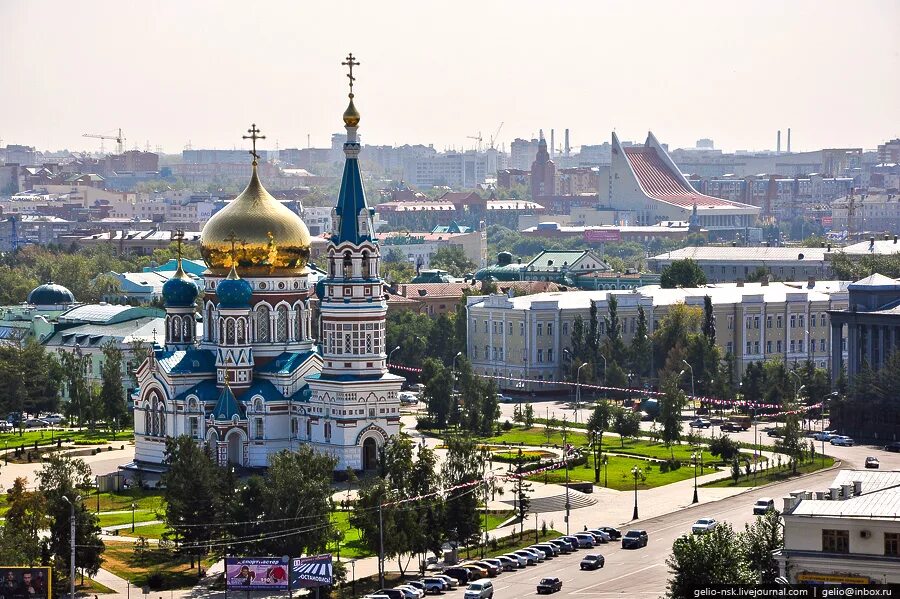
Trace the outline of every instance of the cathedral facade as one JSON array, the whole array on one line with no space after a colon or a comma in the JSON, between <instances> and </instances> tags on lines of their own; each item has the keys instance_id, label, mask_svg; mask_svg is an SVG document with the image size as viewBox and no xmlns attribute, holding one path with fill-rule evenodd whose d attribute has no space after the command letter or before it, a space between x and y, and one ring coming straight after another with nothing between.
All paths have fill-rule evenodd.
<instances>
[{"instance_id":1,"label":"cathedral facade","mask_svg":"<svg viewBox=\"0 0 900 599\"><path fill-rule=\"evenodd\" d=\"M258 177L255 146L258 131L254 125L249 132L254 145L252 175L246 190L208 221L201 234L201 252L208 267L202 299L202 333L197 337L197 303L201 291L181 269L163 288L166 312L165 345L153 347L137 374L139 390L134 409L135 467L155 470L163 465L166 437L185 435L206 446L220 464L265 468L272 453L305 445L338 458L337 468L372 469L375 465L379 447L399 431L400 409L398 394L404 378L388 373L385 343L386 304L380 272L381 254L374 238L373 211L367 206L359 169L358 117L351 86L350 103L343 117L348 136L344 148L346 159L338 202L333 212L333 229L326 253L326 277L313 286L309 277L310 235L302 220L268 193ZM312 312L318 302L318 327Z\"/></svg>"}]
</instances>

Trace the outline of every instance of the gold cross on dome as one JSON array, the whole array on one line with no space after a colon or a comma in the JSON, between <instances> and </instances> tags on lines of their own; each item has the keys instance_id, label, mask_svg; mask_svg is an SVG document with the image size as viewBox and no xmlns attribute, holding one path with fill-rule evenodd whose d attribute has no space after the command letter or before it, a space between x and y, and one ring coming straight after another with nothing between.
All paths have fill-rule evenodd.
<instances>
[{"instance_id":1,"label":"gold cross on dome","mask_svg":"<svg viewBox=\"0 0 900 599\"><path fill-rule=\"evenodd\" d=\"M353 91L353 86L355 79L353 75L353 66L359 66L359 62L354 60L355 58L351 51L348 55L345 62L342 62L342 66L348 66L349 70L347 76L349 79L349 83L351 98Z\"/></svg>"},{"instance_id":2,"label":"gold cross on dome","mask_svg":"<svg viewBox=\"0 0 900 599\"><path fill-rule=\"evenodd\" d=\"M236 259L236 244L239 242L243 243L244 241L236 236L236 235L233 229L228 237L222 241L230 242L231 246L231 250L230 255L231 255L232 263L235 263Z\"/></svg>"},{"instance_id":3,"label":"gold cross on dome","mask_svg":"<svg viewBox=\"0 0 900 599\"><path fill-rule=\"evenodd\" d=\"M248 130L249 136L242 136L242 139L248 139L252 140L252 149L250 153L254 158L254 163L259 159L259 155L256 151L256 141L259 139L266 139L266 136L258 135L260 131L256 126L254 122Z\"/></svg>"},{"instance_id":4,"label":"gold cross on dome","mask_svg":"<svg viewBox=\"0 0 900 599\"><path fill-rule=\"evenodd\" d=\"M177 243L177 256L180 261L182 254L182 242L185 236L184 231L180 229L177 229L172 233L171 238Z\"/></svg>"}]
</instances>

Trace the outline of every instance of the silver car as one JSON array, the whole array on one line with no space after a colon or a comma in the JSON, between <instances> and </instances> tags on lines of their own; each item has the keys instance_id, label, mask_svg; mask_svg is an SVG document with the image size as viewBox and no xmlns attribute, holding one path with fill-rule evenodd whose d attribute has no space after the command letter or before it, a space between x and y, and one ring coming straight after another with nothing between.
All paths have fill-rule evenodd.
<instances>
[{"instance_id":1,"label":"silver car","mask_svg":"<svg viewBox=\"0 0 900 599\"><path fill-rule=\"evenodd\" d=\"M523 556L516 553L512 553L501 556L516 562L518 568L523 568L528 565L528 561L526 557Z\"/></svg>"}]
</instances>

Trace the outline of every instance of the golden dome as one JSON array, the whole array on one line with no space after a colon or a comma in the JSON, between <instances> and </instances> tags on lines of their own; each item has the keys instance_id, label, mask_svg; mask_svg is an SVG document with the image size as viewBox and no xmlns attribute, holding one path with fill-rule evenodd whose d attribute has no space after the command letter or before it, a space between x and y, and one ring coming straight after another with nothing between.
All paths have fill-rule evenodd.
<instances>
[{"instance_id":1,"label":"golden dome","mask_svg":"<svg viewBox=\"0 0 900 599\"><path fill-rule=\"evenodd\" d=\"M343 119L346 126L357 127L360 120L360 115L353 102L354 95L350 92L349 96L350 100L348 107L343 114Z\"/></svg>"},{"instance_id":2,"label":"golden dome","mask_svg":"<svg viewBox=\"0 0 900 599\"><path fill-rule=\"evenodd\" d=\"M240 195L212 217L203 228L200 241L202 255L209 269L214 274L225 276L233 265L232 248L233 243L237 266L244 275L267 275L279 272L286 274L301 272L308 263L311 244L309 231L302 219L267 192L259 180L256 164L254 160L250 183Z\"/></svg>"}]
</instances>

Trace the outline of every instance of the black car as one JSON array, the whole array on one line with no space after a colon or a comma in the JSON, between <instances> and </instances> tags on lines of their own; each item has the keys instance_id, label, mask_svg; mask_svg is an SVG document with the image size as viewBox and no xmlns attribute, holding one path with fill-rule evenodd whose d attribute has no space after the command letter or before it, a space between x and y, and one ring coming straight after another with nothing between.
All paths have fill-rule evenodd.
<instances>
[{"instance_id":1,"label":"black car","mask_svg":"<svg viewBox=\"0 0 900 599\"><path fill-rule=\"evenodd\" d=\"M557 539L553 540L547 542L557 547L560 551L560 553L568 554L572 551L570 544L566 541Z\"/></svg>"},{"instance_id":2,"label":"black car","mask_svg":"<svg viewBox=\"0 0 900 599\"><path fill-rule=\"evenodd\" d=\"M557 591L561 591L562 585L562 581L556 577L551 578L543 578L537 585L537 593L540 594L545 593L549 594Z\"/></svg>"},{"instance_id":3,"label":"black car","mask_svg":"<svg viewBox=\"0 0 900 599\"><path fill-rule=\"evenodd\" d=\"M580 561L580 570L593 570L601 568L605 565L605 559L603 555L597 554L588 554Z\"/></svg>"},{"instance_id":4,"label":"black car","mask_svg":"<svg viewBox=\"0 0 900 599\"><path fill-rule=\"evenodd\" d=\"M893 452L897 453L900 452L900 442L893 442L884 446L884 450L889 452Z\"/></svg>"},{"instance_id":5,"label":"black car","mask_svg":"<svg viewBox=\"0 0 900 599\"><path fill-rule=\"evenodd\" d=\"M648 542L648 536L645 530L629 530L621 539L623 549L645 547Z\"/></svg>"},{"instance_id":6,"label":"black car","mask_svg":"<svg viewBox=\"0 0 900 599\"><path fill-rule=\"evenodd\" d=\"M459 581L460 586L464 586L470 581L471 575L469 570L465 568L459 567L452 567L444 570L443 574L453 577Z\"/></svg>"},{"instance_id":7,"label":"black car","mask_svg":"<svg viewBox=\"0 0 900 599\"><path fill-rule=\"evenodd\" d=\"M608 526L603 526L595 528L608 534L613 541L620 540L622 536L621 532L615 528Z\"/></svg>"},{"instance_id":8,"label":"black car","mask_svg":"<svg viewBox=\"0 0 900 599\"><path fill-rule=\"evenodd\" d=\"M726 422L721 425L721 431L735 432L739 432L743 431L743 427L740 424L732 422Z\"/></svg>"}]
</instances>

